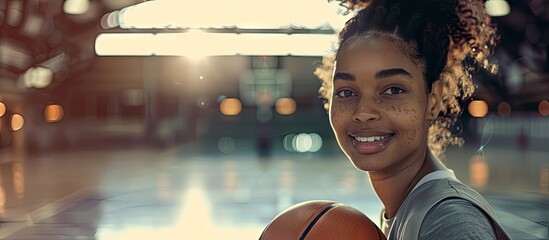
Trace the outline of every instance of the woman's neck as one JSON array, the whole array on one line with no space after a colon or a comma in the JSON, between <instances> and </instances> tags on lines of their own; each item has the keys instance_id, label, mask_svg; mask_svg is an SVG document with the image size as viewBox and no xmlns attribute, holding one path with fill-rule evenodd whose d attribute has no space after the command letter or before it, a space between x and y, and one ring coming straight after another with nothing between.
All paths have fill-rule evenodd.
<instances>
[{"instance_id":1,"label":"woman's neck","mask_svg":"<svg viewBox=\"0 0 549 240\"><path fill-rule=\"evenodd\" d=\"M445 166L429 154L429 150L420 158L408 165L390 172L369 172L371 182L373 187L385 208L385 217L390 218L394 216L401 205L418 182L426 175L434 171L446 169Z\"/></svg>"}]
</instances>

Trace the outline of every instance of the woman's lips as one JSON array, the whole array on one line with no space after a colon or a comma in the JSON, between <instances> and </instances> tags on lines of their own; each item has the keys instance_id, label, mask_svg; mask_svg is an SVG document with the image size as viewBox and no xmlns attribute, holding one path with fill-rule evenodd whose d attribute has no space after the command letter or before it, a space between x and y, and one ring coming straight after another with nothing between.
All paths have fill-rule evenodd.
<instances>
[{"instance_id":1,"label":"woman's lips","mask_svg":"<svg viewBox=\"0 0 549 240\"><path fill-rule=\"evenodd\" d=\"M394 134L388 134L386 135L373 137L376 139L380 139L372 142L371 143L372 137L368 137L370 138L365 142L364 140L367 140L363 137L356 137L350 136L351 140L353 146L359 154L372 154L377 153L385 149L389 142L391 141Z\"/></svg>"}]
</instances>

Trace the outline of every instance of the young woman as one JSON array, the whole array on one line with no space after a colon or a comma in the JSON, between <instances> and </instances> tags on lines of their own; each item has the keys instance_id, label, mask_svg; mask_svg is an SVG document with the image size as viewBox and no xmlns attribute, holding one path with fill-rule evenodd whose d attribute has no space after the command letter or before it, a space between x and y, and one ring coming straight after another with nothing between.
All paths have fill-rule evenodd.
<instances>
[{"instance_id":1,"label":"young woman","mask_svg":"<svg viewBox=\"0 0 549 240\"><path fill-rule=\"evenodd\" d=\"M492 53L497 37L481 0L341 0L352 9L362 8L346 24L339 37L340 43L334 59L328 59L316 73L324 82L320 91L329 101L330 122L340 147L356 168L368 172L372 185L384 206L381 229L389 239L509 239L491 208L481 195L459 181L455 176L439 159L448 144L459 144L461 140L452 136L450 130L462 112L461 103L472 95L474 88L471 76L478 68L495 69L486 59Z\"/></svg>"}]
</instances>

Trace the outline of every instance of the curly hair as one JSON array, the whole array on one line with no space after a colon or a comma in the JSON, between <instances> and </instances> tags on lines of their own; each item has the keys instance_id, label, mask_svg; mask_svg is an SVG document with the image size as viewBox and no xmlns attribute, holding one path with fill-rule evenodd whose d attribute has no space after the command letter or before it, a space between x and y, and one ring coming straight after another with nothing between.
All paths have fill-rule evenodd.
<instances>
[{"instance_id":1,"label":"curly hair","mask_svg":"<svg viewBox=\"0 0 549 240\"><path fill-rule=\"evenodd\" d=\"M360 37L373 33L390 35L405 43L402 47L405 53L417 62L423 65L427 89L430 93L433 82L439 80L443 83L442 95L441 112L436 120L432 122L429 128L428 143L433 154L440 159L444 157L444 152L449 144L462 146L464 139L452 135L451 130L462 113L465 101L471 97L475 89L471 76L481 68L487 69L494 74L498 67L488 61L488 57L493 54L498 38L495 25L491 23L491 17L485 12L483 0L335 0L348 9L346 12L357 11L355 15L346 23L344 28L339 34L339 48L345 45L349 39ZM324 57L321 65L314 72L323 81L318 93L326 100L324 105L327 109L332 93L332 75L334 62L337 58L338 49L335 54Z\"/></svg>"}]
</instances>

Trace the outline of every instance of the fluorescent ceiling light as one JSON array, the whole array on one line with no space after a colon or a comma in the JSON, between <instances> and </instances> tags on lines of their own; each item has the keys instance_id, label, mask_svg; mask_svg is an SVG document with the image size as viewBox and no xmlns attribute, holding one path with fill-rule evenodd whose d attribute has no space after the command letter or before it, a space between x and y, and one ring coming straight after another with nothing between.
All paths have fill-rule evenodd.
<instances>
[{"instance_id":1,"label":"fluorescent ceiling light","mask_svg":"<svg viewBox=\"0 0 549 240\"><path fill-rule=\"evenodd\" d=\"M184 56L193 57L239 55L263 55L284 56L288 55L303 56L323 56L329 54L332 48L333 44L337 39L337 35L321 34L244 34L222 33L209 33L198 31L192 31L187 33L161 33L157 34L147 33L105 33L101 34L96 38L95 47L96 54L100 56L149 56L153 55L164 56Z\"/></svg>"},{"instance_id":2,"label":"fluorescent ceiling light","mask_svg":"<svg viewBox=\"0 0 549 240\"><path fill-rule=\"evenodd\" d=\"M233 27L255 29L274 29L292 26L300 28L324 28L329 27L340 30L352 15L343 16L338 13L338 5L327 1L311 0L286 0L268 1L246 0L218 1L172 0L158 0L145 2L122 9L115 13L120 27L128 29L136 28L142 29L199 28L220 28Z\"/></svg>"}]
</instances>

